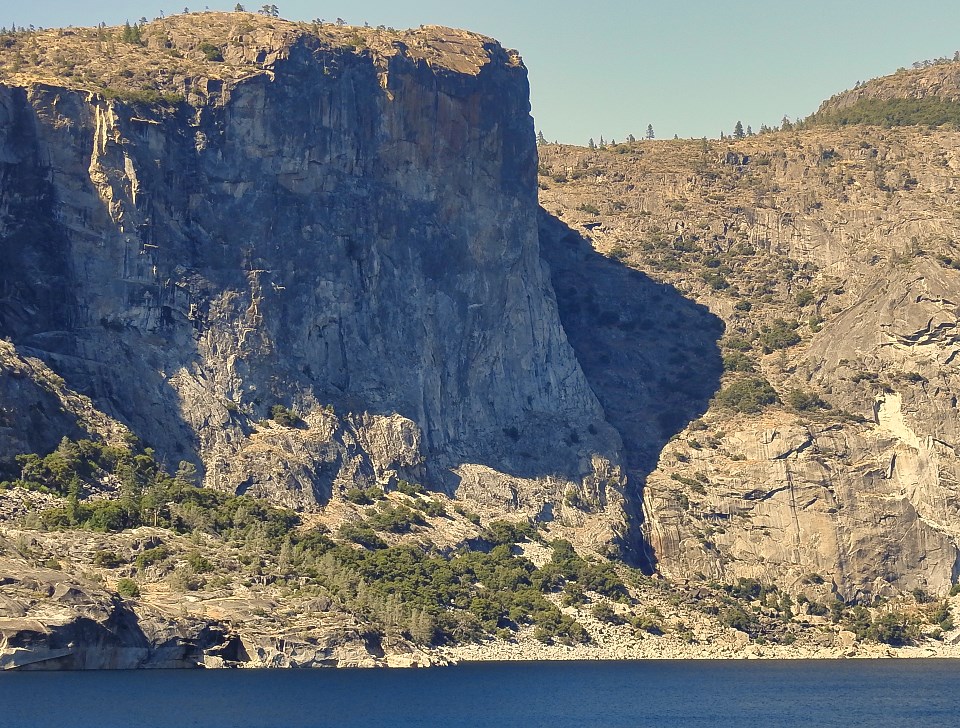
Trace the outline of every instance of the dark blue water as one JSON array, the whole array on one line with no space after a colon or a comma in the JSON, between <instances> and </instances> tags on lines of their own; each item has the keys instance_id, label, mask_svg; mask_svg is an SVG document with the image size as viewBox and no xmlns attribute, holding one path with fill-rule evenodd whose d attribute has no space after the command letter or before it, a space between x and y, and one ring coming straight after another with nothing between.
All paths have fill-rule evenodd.
<instances>
[{"instance_id":1,"label":"dark blue water","mask_svg":"<svg viewBox=\"0 0 960 728\"><path fill-rule=\"evenodd\" d=\"M645 726L923 726L960 726L960 660L857 661L703 661L492 663L417 670L203 671L0 673L0 725L4 728L193 728L256 728L452 726L528 726L594 728Z\"/></svg>"}]
</instances>

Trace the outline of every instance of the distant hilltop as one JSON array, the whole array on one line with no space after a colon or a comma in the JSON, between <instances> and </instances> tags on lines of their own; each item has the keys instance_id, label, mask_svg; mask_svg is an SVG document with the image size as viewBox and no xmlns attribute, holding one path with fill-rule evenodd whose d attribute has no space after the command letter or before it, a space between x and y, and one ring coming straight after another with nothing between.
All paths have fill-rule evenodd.
<instances>
[{"instance_id":1,"label":"distant hilltop","mask_svg":"<svg viewBox=\"0 0 960 728\"><path fill-rule=\"evenodd\" d=\"M942 59L917 63L913 69L901 69L894 74L873 79L834 96L823 102L818 110L809 120L813 122L840 125L863 123L896 126L915 124L934 126L949 123L960 125L960 62L955 55L954 60Z\"/></svg>"}]
</instances>

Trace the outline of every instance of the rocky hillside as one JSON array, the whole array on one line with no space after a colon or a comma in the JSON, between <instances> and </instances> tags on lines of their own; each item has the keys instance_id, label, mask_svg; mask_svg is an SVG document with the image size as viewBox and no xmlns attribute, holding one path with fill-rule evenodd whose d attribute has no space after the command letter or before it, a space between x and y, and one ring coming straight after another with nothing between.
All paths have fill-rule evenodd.
<instances>
[{"instance_id":1,"label":"rocky hillside","mask_svg":"<svg viewBox=\"0 0 960 728\"><path fill-rule=\"evenodd\" d=\"M650 287L666 283L709 310L724 325L708 328L722 355L724 378L708 409L664 447L655 463L627 452L635 480L643 478L645 527L658 569L673 578L727 580L741 575L797 589L812 578L832 582L841 598L867 600L917 588L939 594L949 589L957 573L958 501L956 334L960 283L960 222L953 207L960 177L960 150L953 132L860 127L839 130L813 129L766 134L732 142L688 141L643 142L597 150L551 145L541 146L541 204L569 227L563 235L541 228L545 249L579 237ZM683 382L699 382L709 347L696 356L676 345L658 350L655 342L688 339L661 316L638 320L629 303L599 297L605 312L595 323L647 350L654 370L676 378L670 389L683 393ZM618 378L644 397L650 362L627 355L611 362ZM631 395L599 386L595 390L618 428L618 404ZM578 328L562 287L557 286L565 326ZM597 375L585 359L585 372L592 382ZM703 400L687 396L688 409Z\"/></svg>"},{"instance_id":2,"label":"rocky hillside","mask_svg":"<svg viewBox=\"0 0 960 728\"><path fill-rule=\"evenodd\" d=\"M875 78L860 84L855 88L840 93L823 102L818 112L844 109L850 107L863 100L872 99L890 101L934 99L943 102L960 103L960 61L955 58L952 62L945 59L926 63L919 63L910 69L901 69L894 75Z\"/></svg>"}]
</instances>

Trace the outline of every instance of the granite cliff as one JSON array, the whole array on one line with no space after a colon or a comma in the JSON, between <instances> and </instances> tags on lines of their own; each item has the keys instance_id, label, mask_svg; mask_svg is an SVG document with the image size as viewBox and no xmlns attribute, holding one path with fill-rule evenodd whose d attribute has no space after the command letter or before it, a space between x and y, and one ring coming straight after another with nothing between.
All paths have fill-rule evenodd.
<instances>
[{"instance_id":1,"label":"granite cliff","mask_svg":"<svg viewBox=\"0 0 960 728\"><path fill-rule=\"evenodd\" d=\"M618 443L565 338L538 248L535 151L525 69L516 53L476 34L431 27L408 32L301 25L261 16L216 13L173 17L144 27L141 44L114 42L115 65L98 69L103 31L69 30L18 39L7 57L50 48L29 72L10 65L0 93L1 333L13 346L3 361L4 406L9 413L45 411L30 428L11 414L0 441L0 458L46 450L84 426L33 381L13 383L29 357L41 360L98 411L122 424L168 462L193 461L208 487L266 497L295 508L317 508L350 487L392 486L400 479L421 481L479 504L536 515L557 506L570 486L615 509L621 487ZM263 426L278 405L295 414L294 427Z\"/></svg>"}]
</instances>

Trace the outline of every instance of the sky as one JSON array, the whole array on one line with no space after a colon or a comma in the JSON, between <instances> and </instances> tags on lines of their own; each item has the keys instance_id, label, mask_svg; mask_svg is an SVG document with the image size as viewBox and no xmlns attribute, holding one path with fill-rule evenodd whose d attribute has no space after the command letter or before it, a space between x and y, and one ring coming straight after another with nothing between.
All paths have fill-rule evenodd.
<instances>
[{"instance_id":1,"label":"sky","mask_svg":"<svg viewBox=\"0 0 960 728\"><path fill-rule=\"evenodd\" d=\"M430 23L464 28L498 38L505 46L519 50L529 71L532 111L536 126L548 140L586 145L588 139L623 140L629 133L641 138L650 123L658 138L713 137L731 133L738 119L746 127L777 126L785 115L794 120L811 114L824 99L869 78L889 74L916 61L950 55L960 48L960 3L955 0L665 0L592 0L473 0L353 0L336 3L301 0L278 1L280 16L293 20L342 18L351 24L384 25L400 29ZM49 27L93 25L102 21L110 25L182 12L185 5L159 0L31 0L0 11L0 25ZM236 2L207 0L189 10L232 10ZM262 5L245 3L247 10L257 10Z\"/></svg>"}]
</instances>

